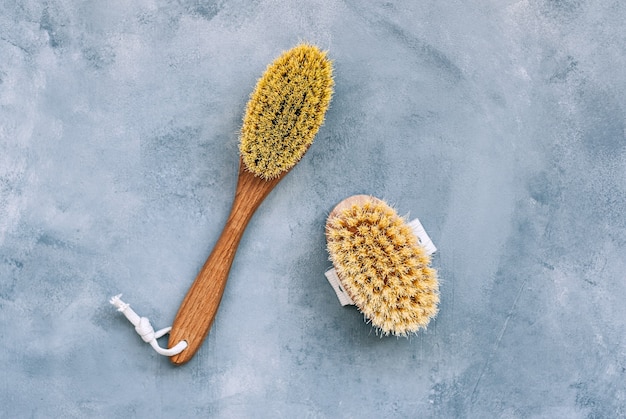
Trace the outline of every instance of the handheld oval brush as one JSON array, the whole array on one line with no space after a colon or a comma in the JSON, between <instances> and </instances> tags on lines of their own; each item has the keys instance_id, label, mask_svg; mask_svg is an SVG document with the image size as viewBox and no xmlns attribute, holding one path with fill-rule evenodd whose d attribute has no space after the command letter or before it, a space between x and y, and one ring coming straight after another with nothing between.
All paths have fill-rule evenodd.
<instances>
[{"instance_id":1,"label":"handheld oval brush","mask_svg":"<svg viewBox=\"0 0 626 419\"><path fill-rule=\"evenodd\" d=\"M439 299L438 282L435 270L430 267L430 258L425 248L421 245L410 226L390 207L380 199L365 195L356 195L342 201L331 211L326 224L327 248L341 286L369 322L384 335L406 336L426 327L430 320L437 314Z\"/></svg>"},{"instance_id":2,"label":"handheld oval brush","mask_svg":"<svg viewBox=\"0 0 626 419\"><path fill-rule=\"evenodd\" d=\"M224 291L227 279L237 248L248 222L264 199L296 163L300 160L311 144L322 123L332 95L332 65L325 53L313 45L301 44L284 53L269 65L258 82L247 105L240 137L240 164L236 191L230 214L213 250L186 295L174 320L169 340L170 348L183 340L189 344L183 352L170 358L174 364L182 364L190 360L202 343L213 322Z\"/></svg>"}]
</instances>

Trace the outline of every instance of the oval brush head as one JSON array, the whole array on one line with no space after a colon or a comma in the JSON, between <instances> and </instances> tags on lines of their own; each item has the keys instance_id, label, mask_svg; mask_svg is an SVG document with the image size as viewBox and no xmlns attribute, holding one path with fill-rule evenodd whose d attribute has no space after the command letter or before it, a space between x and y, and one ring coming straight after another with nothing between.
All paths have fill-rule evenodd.
<instances>
[{"instance_id":1,"label":"oval brush head","mask_svg":"<svg viewBox=\"0 0 626 419\"><path fill-rule=\"evenodd\" d=\"M404 336L424 328L437 313L439 300L437 273L430 265L430 258L404 219L383 201L366 195L357 195L342 201L329 215L326 226L327 248L342 286L366 318L385 335L390 334Z\"/></svg>"},{"instance_id":2,"label":"oval brush head","mask_svg":"<svg viewBox=\"0 0 626 419\"><path fill-rule=\"evenodd\" d=\"M331 99L333 82L332 75L332 64L326 57L326 53L309 44L301 44L284 53L268 66L263 76L259 79L246 108L240 139L240 151L242 159L248 169L257 176L267 180L275 178L295 165L308 149L324 120L324 116Z\"/></svg>"}]
</instances>

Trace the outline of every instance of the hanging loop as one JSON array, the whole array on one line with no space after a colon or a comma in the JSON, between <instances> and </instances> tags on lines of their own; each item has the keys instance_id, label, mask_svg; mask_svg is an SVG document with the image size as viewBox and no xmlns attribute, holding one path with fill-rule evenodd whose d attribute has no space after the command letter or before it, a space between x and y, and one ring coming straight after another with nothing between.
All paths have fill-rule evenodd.
<instances>
[{"instance_id":1,"label":"hanging loop","mask_svg":"<svg viewBox=\"0 0 626 419\"><path fill-rule=\"evenodd\" d=\"M149 343L156 352L164 356L173 356L182 352L188 345L186 341L181 341L173 347L168 349L160 347L157 340L159 338L170 332L171 327L168 327L155 331L148 318L139 316L129 305L121 300L122 293L111 298L109 302L116 307L118 311L122 312L129 321L135 326L135 330L144 341L144 342Z\"/></svg>"}]
</instances>

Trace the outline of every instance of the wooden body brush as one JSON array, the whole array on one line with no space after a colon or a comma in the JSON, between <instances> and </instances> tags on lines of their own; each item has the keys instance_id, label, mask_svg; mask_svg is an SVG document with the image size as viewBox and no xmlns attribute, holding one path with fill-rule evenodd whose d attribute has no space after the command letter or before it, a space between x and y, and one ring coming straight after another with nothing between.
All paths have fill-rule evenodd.
<instances>
[{"instance_id":1,"label":"wooden body brush","mask_svg":"<svg viewBox=\"0 0 626 419\"><path fill-rule=\"evenodd\" d=\"M326 224L327 248L341 286L368 321L383 335L405 336L425 327L438 312L439 295L436 271L430 267L430 257L408 224L394 210L381 200L367 195L356 195L342 201L331 211Z\"/></svg>"},{"instance_id":2,"label":"wooden body brush","mask_svg":"<svg viewBox=\"0 0 626 419\"><path fill-rule=\"evenodd\" d=\"M251 96L246 109L240 139L240 166L235 196L231 211L221 235L179 308L170 333L169 348L184 340L189 346L179 354L170 358L174 364L183 364L191 359L205 338L213 322L224 291L227 279L239 242L250 219L263 200L305 153L323 122L332 94L332 66L325 53L313 45L301 44L283 54L268 66Z\"/></svg>"}]
</instances>

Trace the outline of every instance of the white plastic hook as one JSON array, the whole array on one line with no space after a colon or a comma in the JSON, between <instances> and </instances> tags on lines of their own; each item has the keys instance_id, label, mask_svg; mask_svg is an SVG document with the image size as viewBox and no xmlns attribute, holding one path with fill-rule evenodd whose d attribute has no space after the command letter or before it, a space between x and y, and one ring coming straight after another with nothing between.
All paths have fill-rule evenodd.
<instances>
[{"instance_id":1,"label":"white plastic hook","mask_svg":"<svg viewBox=\"0 0 626 419\"><path fill-rule=\"evenodd\" d=\"M149 343L158 354L166 356L173 356L179 354L188 346L187 342L183 340L173 347L168 349L161 348L156 340L168 333L171 329L171 327L161 329L155 332L155 331L150 322L146 317L141 317L131 309L129 304L125 303L121 299L122 294L118 294L110 299L110 303L116 307L118 311L122 312L126 317L135 327L136 332L140 335L144 342Z\"/></svg>"}]
</instances>

